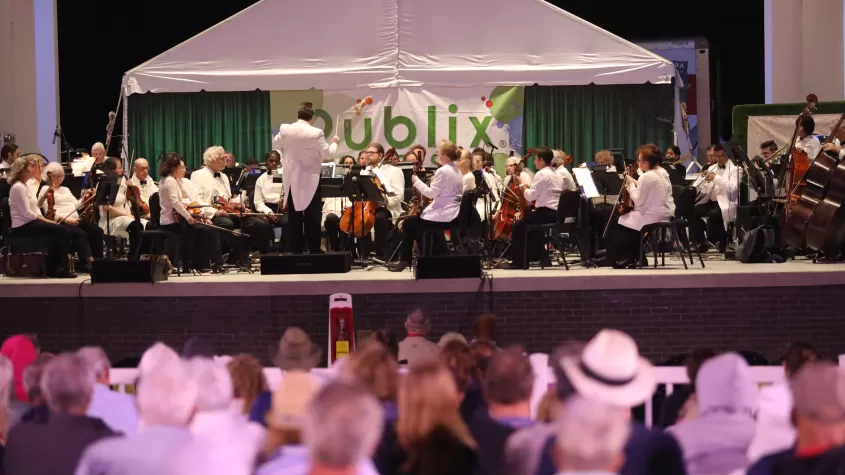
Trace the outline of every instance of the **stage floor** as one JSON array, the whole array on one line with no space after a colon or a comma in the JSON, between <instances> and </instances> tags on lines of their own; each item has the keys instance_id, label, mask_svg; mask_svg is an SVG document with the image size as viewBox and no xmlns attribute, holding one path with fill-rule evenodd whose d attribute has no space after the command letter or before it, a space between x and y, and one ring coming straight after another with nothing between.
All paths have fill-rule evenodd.
<instances>
[{"instance_id":1,"label":"stage floor","mask_svg":"<svg viewBox=\"0 0 845 475\"><path fill-rule=\"evenodd\" d=\"M111 297L157 297L327 295L340 292L355 294L386 294L476 292L482 287L480 279L444 279L416 281L410 271L391 273L381 266L366 270L358 268L344 274L286 275L263 275L231 272L223 275L193 275L171 276L168 281L152 284L91 284L88 274L72 279L20 279L0 277L0 298ZM666 267L626 270L607 269L588 269L573 264L568 272L563 267L535 268L528 270L489 270L485 275L493 282L484 282L484 289L499 292L520 292L586 290L780 287L831 285L845 285L845 264L816 264L801 258L781 264L745 264L734 261L706 260L704 269L697 262L686 271L677 258L669 260L667 255Z\"/></svg>"}]
</instances>

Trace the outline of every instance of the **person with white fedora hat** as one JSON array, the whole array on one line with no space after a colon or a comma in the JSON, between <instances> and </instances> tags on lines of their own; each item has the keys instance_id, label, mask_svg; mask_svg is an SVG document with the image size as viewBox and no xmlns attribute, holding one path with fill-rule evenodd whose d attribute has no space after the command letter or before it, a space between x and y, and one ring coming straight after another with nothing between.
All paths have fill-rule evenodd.
<instances>
[{"instance_id":1,"label":"person with white fedora hat","mask_svg":"<svg viewBox=\"0 0 845 475\"><path fill-rule=\"evenodd\" d=\"M570 343L558 349L549 360L556 377L556 390L561 406L561 413L567 411L567 400L576 394L618 409L629 418L631 408L641 405L651 397L657 384L651 363L640 355L635 341L626 333L611 329L603 329L579 351L579 343ZM623 475L686 475L683 457L678 441L667 433L649 430L641 424L631 421L631 434L625 446L625 462L619 473ZM537 438L546 437L534 475L552 475L557 472L552 454L557 438L553 427L543 433L541 424L529 429L534 435L527 437L518 431L513 436L515 445L519 439L526 446L537 446ZM521 447L512 446L510 439L507 449L516 453Z\"/></svg>"}]
</instances>

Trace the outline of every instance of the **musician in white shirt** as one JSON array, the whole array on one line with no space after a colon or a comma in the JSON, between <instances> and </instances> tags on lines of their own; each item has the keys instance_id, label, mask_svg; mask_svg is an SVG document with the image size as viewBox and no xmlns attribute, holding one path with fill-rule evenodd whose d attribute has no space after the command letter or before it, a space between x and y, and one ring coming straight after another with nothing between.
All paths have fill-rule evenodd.
<instances>
[{"instance_id":1,"label":"musician in white shirt","mask_svg":"<svg viewBox=\"0 0 845 475\"><path fill-rule=\"evenodd\" d=\"M86 182L89 187L95 187L98 181L98 177L104 174L102 169L104 165L106 157L106 153L104 145L99 141L92 146L91 152L91 156L87 157L83 171L83 173L87 175Z\"/></svg>"},{"instance_id":2,"label":"musician in white shirt","mask_svg":"<svg viewBox=\"0 0 845 475\"><path fill-rule=\"evenodd\" d=\"M222 257L218 231L202 224L208 219L202 214L202 208L195 209L189 213L185 206L199 201L190 181L185 178L186 167L181 157L176 153L169 151L161 162L159 175L161 176L159 195L161 212L160 223L161 229L172 232L180 238L179 247L182 271L188 272L192 269L202 270L210 266L213 273L222 273ZM169 247L168 255L173 262L177 262L172 247Z\"/></svg>"},{"instance_id":3,"label":"musician in white shirt","mask_svg":"<svg viewBox=\"0 0 845 475\"><path fill-rule=\"evenodd\" d=\"M658 148L652 144L641 146L638 152L638 167L642 174L637 181L632 176L626 175L624 185L628 191L634 205L634 209L619 218L618 222L612 225L608 232L607 243L607 254L605 258L599 261L592 261L596 266L608 265L617 268L624 268L635 264L639 254L640 232L643 227L650 224L667 221L670 217L670 211L667 205L667 188L664 180L656 170L659 166L660 152Z\"/></svg>"},{"instance_id":4,"label":"musician in white shirt","mask_svg":"<svg viewBox=\"0 0 845 475\"><path fill-rule=\"evenodd\" d=\"M809 160L813 161L817 155L822 151L822 145L814 135L813 136L815 125L814 119L810 116L803 116L796 119L796 123L800 123L798 130L798 137L796 141L795 147L806 152Z\"/></svg>"},{"instance_id":5,"label":"musician in white shirt","mask_svg":"<svg viewBox=\"0 0 845 475\"><path fill-rule=\"evenodd\" d=\"M13 143L5 143L0 150L0 178L5 178L12 166L12 164L20 155L19 147Z\"/></svg>"},{"instance_id":6,"label":"musician in white shirt","mask_svg":"<svg viewBox=\"0 0 845 475\"><path fill-rule=\"evenodd\" d=\"M65 228L46 218L41 214L36 197L26 183L31 179L41 180L43 158L37 154L28 154L14 160L6 181L11 185L9 192L9 202L11 222L11 235L12 241L19 239L23 240L35 237L43 237L49 240L50 246L46 260L47 273L48 277L69 278L77 277L68 269L68 259L69 235Z\"/></svg>"},{"instance_id":7,"label":"musician in white shirt","mask_svg":"<svg viewBox=\"0 0 845 475\"><path fill-rule=\"evenodd\" d=\"M525 226L548 224L556 222L558 217L557 212L560 197L564 184L563 178L555 172L551 165L554 159L553 151L546 147L541 147L534 150L534 164L537 171L534 176L533 182L529 184L522 183L519 175L514 178L523 191L526 202L534 202L534 206L525 213L524 217L513 225L512 232L512 244L509 250L512 262L511 269L527 269L529 262L541 259L542 247L542 233L533 233L526 242ZM526 246L528 260L525 262Z\"/></svg>"},{"instance_id":8,"label":"musician in white shirt","mask_svg":"<svg viewBox=\"0 0 845 475\"><path fill-rule=\"evenodd\" d=\"M147 204L149 204L149 199L151 196L159 191L155 183L149 176L149 165L146 159L142 158L135 159L133 166L133 174L129 183L139 188L142 201Z\"/></svg>"},{"instance_id":9,"label":"musician in white shirt","mask_svg":"<svg viewBox=\"0 0 845 475\"><path fill-rule=\"evenodd\" d=\"M292 124L282 124L273 142L282 150L282 158L284 173L284 201L288 214L289 227L291 231L286 242L290 252L298 254L302 252L302 234L305 234L309 252L315 254L322 252L320 248L321 238L322 195L319 184L321 165L323 161L331 158L336 154L339 137L333 137L331 146L326 142L323 130L312 125L315 112L312 103L308 102L299 105L297 112L297 122Z\"/></svg>"},{"instance_id":10,"label":"musician in white shirt","mask_svg":"<svg viewBox=\"0 0 845 475\"><path fill-rule=\"evenodd\" d=\"M840 160L845 159L845 148L842 147L841 142L842 139L845 138L845 127L842 127L837 131L837 135L828 143L823 146L824 150L838 155Z\"/></svg>"},{"instance_id":11,"label":"musician in white shirt","mask_svg":"<svg viewBox=\"0 0 845 475\"><path fill-rule=\"evenodd\" d=\"M399 217L403 213L402 204L404 198L405 182L404 175L401 169L388 163L384 159L385 154L383 146L378 143L371 143L365 151L367 158L367 173L375 173L385 187L386 208L379 206L376 210L374 228L375 254L382 257L387 251L387 239L393 226L392 221Z\"/></svg>"},{"instance_id":12,"label":"musician in white shirt","mask_svg":"<svg viewBox=\"0 0 845 475\"><path fill-rule=\"evenodd\" d=\"M713 149L713 156L716 162L708 168L701 187L709 183L711 187L707 196L694 207L696 219L692 223L692 230L696 235L697 243L701 246L705 245L704 236L704 225L702 218L707 217L706 229L708 242L719 243L719 252L723 254L726 250L729 237L726 231L728 223L735 221L739 197L739 187L741 183L743 173L741 168L730 161L725 152L724 147L720 144L714 144Z\"/></svg>"},{"instance_id":13,"label":"musician in white shirt","mask_svg":"<svg viewBox=\"0 0 845 475\"><path fill-rule=\"evenodd\" d=\"M41 188L38 198L38 203L48 218L50 189L53 195L53 210L55 215L51 219L65 228L71 241L71 248L77 252L82 266L77 271L83 273L90 273L90 264L95 257L102 258L104 246L102 229L98 226L81 220L77 211L80 206L80 202L67 187L62 186L65 175L62 165L56 162L51 162L43 169L42 178L47 185Z\"/></svg>"},{"instance_id":14,"label":"musician in white shirt","mask_svg":"<svg viewBox=\"0 0 845 475\"><path fill-rule=\"evenodd\" d=\"M500 198L500 194L503 184L500 178L496 175L492 157L489 153L480 148L475 148L472 153L472 165L473 173L481 171L484 182L489 190L489 194L485 198L483 194L477 198L475 207L478 214L482 221L482 232L486 232L487 219L495 210Z\"/></svg>"},{"instance_id":15,"label":"musician in white shirt","mask_svg":"<svg viewBox=\"0 0 845 475\"><path fill-rule=\"evenodd\" d=\"M273 150L265 154L264 161L266 172L256 180L252 200L252 207L256 212L265 214L268 218L269 222L270 241L274 241L273 228L278 226L282 228L281 240L285 240L288 230L288 224L287 215L280 211L283 193L281 155L278 151Z\"/></svg>"},{"instance_id":16,"label":"musician in white shirt","mask_svg":"<svg viewBox=\"0 0 845 475\"><path fill-rule=\"evenodd\" d=\"M339 224L346 204L344 198L340 197L326 197L323 202L322 213L323 226L326 232L328 249L332 251L342 250L344 245L342 237L346 234L341 235ZM355 165L356 161L354 157L347 155L341 158L339 165L342 168L344 176Z\"/></svg>"},{"instance_id":17,"label":"musician in white shirt","mask_svg":"<svg viewBox=\"0 0 845 475\"><path fill-rule=\"evenodd\" d=\"M145 228L148 221L140 216L133 216L131 204L127 197L127 179L124 175L122 163L118 158L110 157L103 162L103 174L97 184L107 181L111 183L116 183L118 187L114 203L110 205L100 205L98 209L99 213L99 226L107 236L128 237L130 246L130 256L134 256L140 243L140 232Z\"/></svg>"},{"instance_id":18,"label":"musician in white shirt","mask_svg":"<svg viewBox=\"0 0 845 475\"><path fill-rule=\"evenodd\" d=\"M519 175L520 183L530 186L533 178L531 173L523 169L520 158L515 157L508 157L506 164L506 176L504 182L505 189L509 184L513 175L515 174Z\"/></svg>"},{"instance_id":19,"label":"musician in white shirt","mask_svg":"<svg viewBox=\"0 0 845 475\"><path fill-rule=\"evenodd\" d=\"M558 175L560 175L563 181L563 190L577 190L577 186L571 172L566 167L567 155L561 150L553 150L554 158L551 166Z\"/></svg>"},{"instance_id":20,"label":"musician in white shirt","mask_svg":"<svg viewBox=\"0 0 845 475\"><path fill-rule=\"evenodd\" d=\"M454 162L458 157L457 146L452 142L443 140L438 151L438 160L441 166L436 171L429 186L415 175L412 175L413 186L423 197L432 199L431 203L425 208L419 216L408 216L403 224L402 233L403 238L400 250L400 261L389 265L389 270L399 272L407 268L411 264L414 242L420 243L425 229L446 229L455 224L460 210L460 204L463 192L462 176Z\"/></svg>"},{"instance_id":21,"label":"musician in white shirt","mask_svg":"<svg viewBox=\"0 0 845 475\"><path fill-rule=\"evenodd\" d=\"M230 263L243 262L252 248L258 248L264 253L269 252L270 230L268 224L253 216L244 216L242 220L237 214L212 206L205 208L204 215L211 220L212 224L228 231L220 230L220 240L228 252ZM242 206L240 196L233 197L228 176L221 172L226 166L227 153L220 145L207 148L203 155L204 167L192 173L190 179L202 204L209 204L230 203L236 206ZM239 227L249 237L245 238L229 231ZM241 244L240 239L247 239L243 245L246 256L241 256Z\"/></svg>"}]
</instances>

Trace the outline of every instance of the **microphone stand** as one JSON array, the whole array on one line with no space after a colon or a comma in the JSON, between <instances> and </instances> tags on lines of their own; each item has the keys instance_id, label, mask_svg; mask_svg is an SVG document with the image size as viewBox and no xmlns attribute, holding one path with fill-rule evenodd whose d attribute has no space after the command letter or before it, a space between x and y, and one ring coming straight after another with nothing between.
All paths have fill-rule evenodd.
<instances>
[{"instance_id":1,"label":"microphone stand","mask_svg":"<svg viewBox=\"0 0 845 475\"><path fill-rule=\"evenodd\" d=\"M60 139L62 146L63 150L60 152L60 156L67 153L67 158L66 162L69 166L72 161L73 157L72 155L75 150L69 143L66 138L60 125L57 125L54 134L54 138L57 137Z\"/></svg>"}]
</instances>

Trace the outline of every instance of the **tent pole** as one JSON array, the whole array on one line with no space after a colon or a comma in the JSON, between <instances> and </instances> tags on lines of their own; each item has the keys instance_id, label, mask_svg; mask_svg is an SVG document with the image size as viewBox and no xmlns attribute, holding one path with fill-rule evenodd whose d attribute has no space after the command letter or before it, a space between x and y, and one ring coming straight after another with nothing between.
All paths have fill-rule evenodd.
<instances>
[{"instance_id":1,"label":"tent pole","mask_svg":"<svg viewBox=\"0 0 845 475\"><path fill-rule=\"evenodd\" d=\"M132 164L128 163L128 156L127 154L129 149L128 120L128 98L125 87L121 87L122 95L123 112L122 121L122 141L123 145L121 148L121 157L124 162L124 170L129 170L129 168Z\"/></svg>"}]
</instances>

